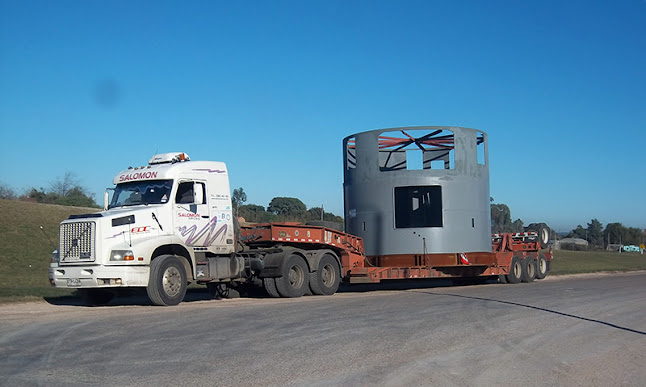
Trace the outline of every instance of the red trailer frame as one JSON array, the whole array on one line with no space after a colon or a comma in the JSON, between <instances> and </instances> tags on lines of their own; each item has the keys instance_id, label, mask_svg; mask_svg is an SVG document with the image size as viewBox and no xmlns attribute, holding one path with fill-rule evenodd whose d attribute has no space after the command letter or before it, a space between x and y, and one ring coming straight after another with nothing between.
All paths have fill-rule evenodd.
<instances>
[{"instance_id":1,"label":"red trailer frame","mask_svg":"<svg viewBox=\"0 0 646 387\"><path fill-rule=\"evenodd\" d=\"M485 277L505 275L509 274L513 258L537 260L541 253L549 263L553 258L552 249L542 251L537 232L496 234L492 235L492 252L468 252L437 254L424 254L381 257L377 256L366 256L362 238L340 231L324 227L285 222L256 224L241 227L241 240L247 245L253 247L270 247L291 246L306 250L330 249L338 255L343 280L352 283L377 283L382 280L424 278L436 278ZM413 262L413 265L398 265L397 262Z\"/></svg>"}]
</instances>

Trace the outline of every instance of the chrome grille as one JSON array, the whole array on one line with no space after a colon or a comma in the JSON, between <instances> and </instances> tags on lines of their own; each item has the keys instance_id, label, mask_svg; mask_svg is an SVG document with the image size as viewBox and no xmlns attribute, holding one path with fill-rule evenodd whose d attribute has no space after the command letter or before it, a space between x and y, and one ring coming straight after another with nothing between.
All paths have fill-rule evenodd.
<instances>
[{"instance_id":1,"label":"chrome grille","mask_svg":"<svg viewBox=\"0 0 646 387\"><path fill-rule=\"evenodd\" d=\"M61 262L72 262L81 261L86 262L95 260L95 222L81 222L63 223L60 227L60 250L59 248Z\"/></svg>"}]
</instances>

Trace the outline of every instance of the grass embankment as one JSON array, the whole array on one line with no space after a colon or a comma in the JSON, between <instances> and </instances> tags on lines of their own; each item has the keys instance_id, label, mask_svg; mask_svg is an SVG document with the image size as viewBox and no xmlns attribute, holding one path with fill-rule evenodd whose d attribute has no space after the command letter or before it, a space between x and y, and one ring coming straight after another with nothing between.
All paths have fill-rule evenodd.
<instances>
[{"instance_id":1,"label":"grass embankment","mask_svg":"<svg viewBox=\"0 0 646 387\"><path fill-rule=\"evenodd\" d=\"M554 259L551 265L551 275L558 275L584 273L646 270L646 254L642 255L638 253L615 252L601 251L574 251L558 250L554 252Z\"/></svg>"},{"instance_id":2,"label":"grass embankment","mask_svg":"<svg viewBox=\"0 0 646 387\"><path fill-rule=\"evenodd\" d=\"M35 299L70 295L73 291L53 288L49 285L48 276L49 262L52 250L57 248L59 223L70 215L94 212L98 209L60 206L0 199L0 302ZM579 252L559 250L554 253L551 275L611 271L646 270L646 256L635 253L623 253L587 251ZM40 229L41 224L54 245L47 238Z\"/></svg>"},{"instance_id":3,"label":"grass embankment","mask_svg":"<svg viewBox=\"0 0 646 387\"><path fill-rule=\"evenodd\" d=\"M98 211L94 208L67 207L63 206L0 199L0 302L70 295L72 291L52 288L49 283L48 274L51 252L57 247L59 223L73 214L82 214ZM53 244L47 238L40 228L41 225Z\"/></svg>"}]
</instances>

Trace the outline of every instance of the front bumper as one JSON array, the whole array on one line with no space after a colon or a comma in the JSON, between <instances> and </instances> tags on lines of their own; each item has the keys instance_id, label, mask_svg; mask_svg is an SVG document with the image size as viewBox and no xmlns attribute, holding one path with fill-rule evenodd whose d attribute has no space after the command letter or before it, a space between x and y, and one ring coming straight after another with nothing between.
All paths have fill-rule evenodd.
<instances>
[{"instance_id":1,"label":"front bumper","mask_svg":"<svg viewBox=\"0 0 646 387\"><path fill-rule=\"evenodd\" d=\"M149 275L150 270L149 266L63 266L59 265L49 267L49 278L52 285L58 288L87 288L110 287L144 287L148 285Z\"/></svg>"}]
</instances>

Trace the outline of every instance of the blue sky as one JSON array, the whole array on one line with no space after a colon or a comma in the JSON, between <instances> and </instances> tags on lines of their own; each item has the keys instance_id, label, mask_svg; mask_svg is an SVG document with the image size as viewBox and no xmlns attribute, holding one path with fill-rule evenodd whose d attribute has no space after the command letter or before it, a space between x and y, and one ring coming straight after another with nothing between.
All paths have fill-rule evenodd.
<instances>
[{"instance_id":1,"label":"blue sky","mask_svg":"<svg viewBox=\"0 0 646 387\"><path fill-rule=\"evenodd\" d=\"M597 217L602 223L621 222L628 226L646 228L646 1L634 0L599 1L194 1L0 1L0 182L20 191L32 186L47 188L52 181L70 171L100 200L116 173L129 166L144 165L153 153L185 151L194 159L226 161L233 187L244 187L249 202L266 206L274 196L291 196L341 215L343 211L342 139L351 134L372 129L418 125L468 126L489 134L491 193L496 202L509 205L513 216L526 222L543 221L564 232Z\"/></svg>"}]
</instances>

